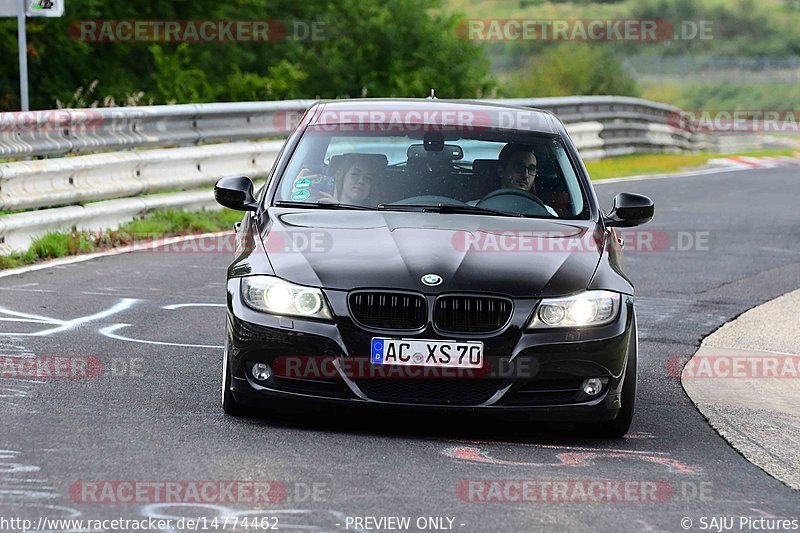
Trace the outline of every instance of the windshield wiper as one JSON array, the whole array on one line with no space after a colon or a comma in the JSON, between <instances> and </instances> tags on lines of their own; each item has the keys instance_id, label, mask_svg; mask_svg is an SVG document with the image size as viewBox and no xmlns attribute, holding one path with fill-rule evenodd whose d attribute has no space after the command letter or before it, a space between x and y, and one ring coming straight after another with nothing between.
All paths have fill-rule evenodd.
<instances>
[{"instance_id":1,"label":"windshield wiper","mask_svg":"<svg viewBox=\"0 0 800 533\"><path fill-rule=\"evenodd\" d=\"M520 213L507 212L469 205L449 204L440 203L435 205L399 204L379 204L378 209L389 210L418 211L427 212L463 214L477 214L497 216L504 216L525 217L525 215Z\"/></svg>"},{"instance_id":2,"label":"windshield wiper","mask_svg":"<svg viewBox=\"0 0 800 533\"><path fill-rule=\"evenodd\" d=\"M371 208L369 207L358 205L329 202L313 202L291 201L278 200L274 202L274 206L278 207L299 208L337 209L366 210L371 210Z\"/></svg>"}]
</instances>

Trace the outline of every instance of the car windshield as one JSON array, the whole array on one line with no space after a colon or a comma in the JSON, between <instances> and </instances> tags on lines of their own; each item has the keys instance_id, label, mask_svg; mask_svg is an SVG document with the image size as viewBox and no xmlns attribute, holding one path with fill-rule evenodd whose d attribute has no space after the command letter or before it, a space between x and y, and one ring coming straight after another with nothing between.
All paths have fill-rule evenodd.
<instances>
[{"instance_id":1,"label":"car windshield","mask_svg":"<svg viewBox=\"0 0 800 533\"><path fill-rule=\"evenodd\" d=\"M560 138L500 130L428 132L342 131L332 131L328 128L310 127L303 135L281 179L274 200L274 205L287 207L330 208L333 203L342 209L375 209L544 218L585 219L588 215L584 192Z\"/></svg>"}]
</instances>

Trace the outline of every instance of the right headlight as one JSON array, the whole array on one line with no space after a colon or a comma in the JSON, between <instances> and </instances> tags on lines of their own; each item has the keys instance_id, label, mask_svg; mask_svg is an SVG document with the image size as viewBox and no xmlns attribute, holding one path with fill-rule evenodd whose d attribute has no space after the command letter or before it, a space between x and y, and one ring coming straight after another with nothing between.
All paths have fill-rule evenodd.
<instances>
[{"instance_id":1,"label":"right headlight","mask_svg":"<svg viewBox=\"0 0 800 533\"><path fill-rule=\"evenodd\" d=\"M619 313L621 298L619 292L599 291L588 291L569 297L543 299L527 326L527 329L531 329L597 326L607 324L615 320Z\"/></svg>"},{"instance_id":2,"label":"right headlight","mask_svg":"<svg viewBox=\"0 0 800 533\"><path fill-rule=\"evenodd\" d=\"M256 275L242 278L242 296L246 305L258 311L279 315L326 319L330 320L332 316L321 290L317 288L297 285L273 276Z\"/></svg>"}]
</instances>

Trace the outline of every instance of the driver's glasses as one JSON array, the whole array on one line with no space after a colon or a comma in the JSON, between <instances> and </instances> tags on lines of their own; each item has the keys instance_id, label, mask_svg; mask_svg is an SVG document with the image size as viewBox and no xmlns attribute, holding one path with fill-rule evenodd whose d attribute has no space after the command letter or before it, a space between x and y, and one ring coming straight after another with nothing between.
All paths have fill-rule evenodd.
<instances>
[{"instance_id":1,"label":"driver's glasses","mask_svg":"<svg viewBox=\"0 0 800 533\"><path fill-rule=\"evenodd\" d=\"M537 170L537 164L526 165L520 161L516 161L512 163L512 169L515 173L522 174L526 172L531 175L535 175Z\"/></svg>"}]
</instances>

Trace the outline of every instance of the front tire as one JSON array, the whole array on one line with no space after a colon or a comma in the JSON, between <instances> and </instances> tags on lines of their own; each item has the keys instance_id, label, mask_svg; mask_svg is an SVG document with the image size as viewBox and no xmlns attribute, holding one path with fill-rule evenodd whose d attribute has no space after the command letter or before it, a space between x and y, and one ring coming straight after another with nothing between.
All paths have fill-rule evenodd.
<instances>
[{"instance_id":1,"label":"front tire","mask_svg":"<svg viewBox=\"0 0 800 533\"><path fill-rule=\"evenodd\" d=\"M625 436L629 430L634 416L637 385L638 363L638 329L634 315L632 327L633 331L629 345L621 396L622 406L616 418L599 424L595 432L598 436L612 438L620 438Z\"/></svg>"},{"instance_id":2,"label":"front tire","mask_svg":"<svg viewBox=\"0 0 800 533\"><path fill-rule=\"evenodd\" d=\"M248 409L243 405L237 402L234 398L231 391L232 377L230 370L227 343L224 351L222 369L222 407L224 412L228 415L236 417L242 417L248 415Z\"/></svg>"}]
</instances>

